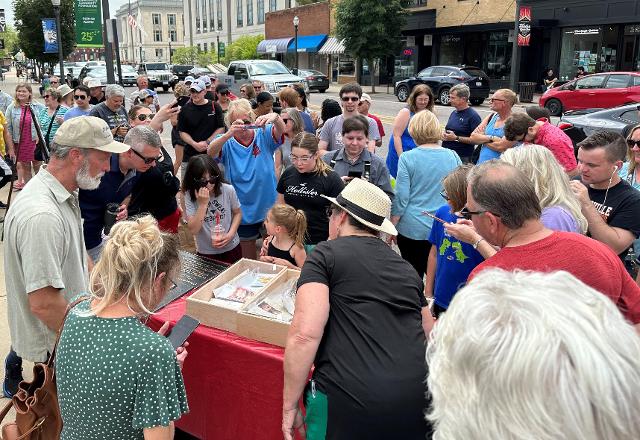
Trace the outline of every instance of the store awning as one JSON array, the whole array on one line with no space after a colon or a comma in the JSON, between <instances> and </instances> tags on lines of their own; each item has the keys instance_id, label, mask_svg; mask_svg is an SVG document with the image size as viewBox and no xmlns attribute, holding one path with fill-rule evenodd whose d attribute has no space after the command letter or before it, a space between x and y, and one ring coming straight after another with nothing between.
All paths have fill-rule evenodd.
<instances>
[{"instance_id":1,"label":"store awning","mask_svg":"<svg viewBox=\"0 0 640 440\"><path fill-rule=\"evenodd\" d=\"M292 38L282 38L276 39L263 40L258 44L257 49L257 53L261 54L270 53L283 53L287 52L287 48Z\"/></svg>"},{"instance_id":2,"label":"store awning","mask_svg":"<svg viewBox=\"0 0 640 440\"><path fill-rule=\"evenodd\" d=\"M325 55L337 55L345 53L344 40L339 40L334 37L329 37L325 43L320 50L319 53Z\"/></svg>"},{"instance_id":3,"label":"store awning","mask_svg":"<svg viewBox=\"0 0 640 440\"><path fill-rule=\"evenodd\" d=\"M321 35L305 36L298 36L297 46L298 52L303 52L314 53L318 52L327 38L327 34L319 34ZM295 52L295 46L296 44L295 39L292 39L288 46L288 52Z\"/></svg>"}]
</instances>

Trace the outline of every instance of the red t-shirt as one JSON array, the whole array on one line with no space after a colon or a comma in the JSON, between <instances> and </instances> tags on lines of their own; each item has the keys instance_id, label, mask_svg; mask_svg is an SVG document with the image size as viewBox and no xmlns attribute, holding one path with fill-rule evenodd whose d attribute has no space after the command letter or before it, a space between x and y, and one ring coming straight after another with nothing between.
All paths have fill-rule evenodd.
<instances>
[{"instance_id":1,"label":"red t-shirt","mask_svg":"<svg viewBox=\"0 0 640 440\"><path fill-rule=\"evenodd\" d=\"M542 118L537 121L545 122L539 129L534 142L536 144L544 146L549 149L566 172L570 172L576 169L577 163L574 152L573 144L570 138L559 128L549 123L547 119Z\"/></svg>"},{"instance_id":2,"label":"red t-shirt","mask_svg":"<svg viewBox=\"0 0 640 440\"><path fill-rule=\"evenodd\" d=\"M622 262L609 247L597 241L575 233L554 231L550 236L526 245L511 247L506 247L476 267L469 276L469 281L481 271L488 268L496 267L511 271L517 269L541 272L550 272L563 270L572 274L586 284L608 296L616 305L626 319L635 324L640 323L640 288L627 272Z\"/></svg>"},{"instance_id":3,"label":"red t-shirt","mask_svg":"<svg viewBox=\"0 0 640 440\"><path fill-rule=\"evenodd\" d=\"M369 113L367 116L374 120L376 123L378 127L379 133L381 138L385 136L385 134L382 122L381 121L378 116Z\"/></svg>"}]
</instances>

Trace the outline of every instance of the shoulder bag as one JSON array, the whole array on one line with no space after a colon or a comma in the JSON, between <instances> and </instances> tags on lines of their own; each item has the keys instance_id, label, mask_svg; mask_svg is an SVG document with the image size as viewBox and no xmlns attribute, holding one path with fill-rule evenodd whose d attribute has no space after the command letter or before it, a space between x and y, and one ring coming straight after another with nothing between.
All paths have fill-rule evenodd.
<instances>
[{"instance_id":1,"label":"shoulder bag","mask_svg":"<svg viewBox=\"0 0 640 440\"><path fill-rule=\"evenodd\" d=\"M57 348L65 321L72 308L90 297L86 296L78 299L68 306L52 352L48 360L44 363L35 363L33 371L33 378L32 382L22 381L19 385L18 390L11 400L0 413L0 424L7 415L13 406L16 416L15 422L8 423L2 427L2 436L0 440L59 440L62 429L62 418L58 403L54 364Z\"/></svg>"}]
</instances>

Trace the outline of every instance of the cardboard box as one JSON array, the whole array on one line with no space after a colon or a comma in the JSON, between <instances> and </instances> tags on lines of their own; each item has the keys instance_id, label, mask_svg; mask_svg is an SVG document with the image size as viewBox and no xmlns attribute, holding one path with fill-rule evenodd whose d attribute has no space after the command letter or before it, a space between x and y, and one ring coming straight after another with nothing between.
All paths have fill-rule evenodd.
<instances>
[{"instance_id":1,"label":"cardboard box","mask_svg":"<svg viewBox=\"0 0 640 440\"><path fill-rule=\"evenodd\" d=\"M243 304L225 300L216 300L214 304L210 302L213 296L213 290L227 283L248 269L257 269L261 272L279 275L286 271L285 267L269 263L243 258L231 266L215 278L196 290L186 301L186 314L198 319L203 324L212 327L237 333L238 329L238 312L243 306ZM260 295L264 289L277 280L278 276L276 277L259 290L256 297Z\"/></svg>"},{"instance_id":2,"label":"cardboard box","mask_svg":"<svg viewBox=\"0 0 640 440\"><path fill-rule=\"evenodd\" d=\"M285 347L290 324L282 321L248 313L247 310L255 304L260 302L275 290L277 290L292 279L298 279L300 276L300 271L291 269L287 269L264 288L262 292L249 302L244 305L239 312L237 318L237 334L255 340L265 342L282 347Z\"/></svg>"}]
</instances>

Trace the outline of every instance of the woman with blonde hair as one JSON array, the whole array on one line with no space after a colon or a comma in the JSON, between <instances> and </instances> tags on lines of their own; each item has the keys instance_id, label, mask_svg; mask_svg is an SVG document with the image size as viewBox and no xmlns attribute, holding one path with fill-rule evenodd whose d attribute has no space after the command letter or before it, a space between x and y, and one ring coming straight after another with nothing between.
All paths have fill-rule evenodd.
<instances>
[{"instance_id":1,"label":"woman with blonde hair","mask_svg":"<svg viewBox=\"0 0 640 440\"><path fill-rule=\"evenodd\" d=\"M527 145L519 148L509 149L501 156L501 160L511 164L525 173L532 181L542 209L541 221L548 229L586 234L588 225L587 221L581 210L579 202L571 189L568 177L549 149L539 145Z\"/></svg>"},{"instance_id":2,"label":"woman with blonde hair","mask_svg":"<svg viewBox=\"0 0 640 440\"><path fill-rule=\"evenodd\" d=\"M274 154L281 144L281 140L286 127L280 116L274 112L255 118L248 99L237 99L229 103L228 112L225 117L228 128L226 133L215 138L209 145L208 154L215 158L220 158L225 171L225 177L235 189L242 208L242 221L237 232L240 237L243 257L255 259L257 255L255 242L260 236L260 229L267 213L276 200L276 182Z\"/></svg>"},{"instance_id":3,"label":"woman with blonde hair","mask_svg":"<svg viewBox=\"0 0 640 440\"><path fill-rule=\"evenodd\" d=\"M410 121L416 113L425 109L433 113L435 98L430 87L423 84L421 84L414 87L407 101L407 107L400 110L395 119L393 125L393 132L390 140L388 153L386 161L387 167L392 177L395 178L397 174L398 160L402 153L410 150L416 147L416 144L409 133L408 129Z\"/></svg>"},{"instance_id":4,"label":"woman with blonde hair","mask_svg":"<svg viewBox=\"0 0 640 440\"><path fill-rule=\"evenodd\" d=\"M640 191L640 173L638 173L638 163L640 163L640 125L636 125L631 127L626 138L628 148L627 161L623 163L619 172L620 178L627 181L633 188ZM640 237L633 242L634 253L636 257L636 262L640 261ZM640 285L640 270L636 278L636 282Z\"/></svg>"},{"instance_id":5,"label":"woman with blonde hair","mask_svg":"<svg viewBox=\"0 0 640 440\"><path fill-rule=\"evenodd\" d=\"M100 259L92 270L90 278L90 298L81 302L71 310L63 327L57 353L56 366L58 396L63 423L62 438L67 440L102 439L172 439L174 432L173 422L189 410L181 371L181 367L187 354L183 346L176 351L163 335L167 329L166 323L157 334L144 325L144 319L156 308L168 291L175 286L172 280L178 273L180 266L177 237L162 233L151 215L133 220L119 222L113 227Z\"/></svg>"},{"instance_id":6,"label":"woman with blonde hair","mask_svg":"<svg viewBox=\"0 0 640 440\"><path fill-rule=\"evenodd\" d=\"M300 111L294 108L287 108L282 110L281 114L281 118L285 125L284 137L284 141L282 145L275 153L275 157L276 177L280 177L285 169L292 165L290 158L293 140L297 134L303 131L304 127Z\"/></svg>"},{"instance_id":7,"label":"woman with blonde hair","mask_svg":"<svg viewBox=\"0 0 640 440\"><path fill-rule=\"evenodd\" d=\"M344 184L340 176L327 164L323 161L319 154L318 139L310 133L302 132L295 137L292 145L290 158L293 166L286 169L281 176L277 186L278 196L278 203L285 203L303 211L307 219L307 236L305 240L305 248L308 253L312 251L319 242L326 240L329 234L329 223L326 214L326 210L330 203L324 196L335 197L342 191Z\"/></svg>"}]
</instances>

